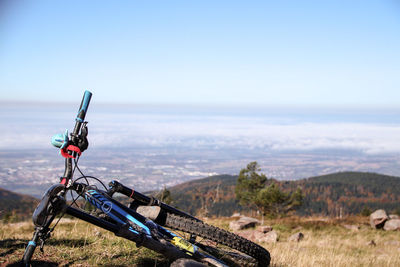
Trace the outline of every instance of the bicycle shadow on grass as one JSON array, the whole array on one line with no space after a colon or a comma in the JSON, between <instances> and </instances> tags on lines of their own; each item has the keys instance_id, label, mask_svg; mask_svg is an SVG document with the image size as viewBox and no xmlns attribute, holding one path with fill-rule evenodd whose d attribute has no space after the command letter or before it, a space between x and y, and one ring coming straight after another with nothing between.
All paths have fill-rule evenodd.
<instances>
[{"instance_id":1,"label":"bicycle shadow on grass","mask_svg":"<svg viewBox=\"0 0 400 267\"><path fill-rule=\"evenodd\" d=\"M125 262L126 255L124 254L118 254L111 257L114 259L122 258L120 265L119 263L115 263L106 265L106 266L115 267L124 267L128 266L145 267L151 266L154 267L169 267L172 261L166 258L158 258L146 257L136 258L134 261L134 266L132 262L130 262L126 264L122 263L124 260ZM133 258L129 259L132 260L132 259Z\"/></svg>"},{"instance_id":2,"label":"bicycle shadow on grass","mask_svg":"<svg viewBox=\"0 0 400 267\"><path fill-rule=\"evenodd\" d=\"M30 240L24 239L6 239L4 240L0 240L0 249L6 249L5 252L0 253L0 258L4 258L9 255L16 253L22 253L26 246ZM50 239L46 241L46 245L55 246L80 247L86 246L91 244L92 242L82 239ZM145 258L139 258L135 264L135 266L140 267L154 266L157 267L169 267L172 262L167 259L158 259L143 257ZM38 260L31 260L31 266L36 267L34 266L54 267L59 266L59 263L54 262L50 261ZM12 262L8 264L6 263L5 267L12 267L23 266L22 262L18 261L19 262ZM117 264L115 265L109 265L115 267L125 267L131 265ZM74 264L75 261L69 261L71 262L61 264L64 266L68 266ZM116 255L115 258L122 257L122 255ZM86 259L78 259L81 261ZM5 266L3 265L0 264L0 266Z\"/></svg>"},{"instance_id":3,"label":"bicycle shadow on grass","mask_svg":"<svg viewBox=\"0 0 400 267\"><path fill-rule=\"evenodd\" d=\"M170 261L166 259L166 260L163 261L157 260L150 258L140 258L136 264L137 267L145 267L149 266L164 267L169 267L171 263Z\"/></svg>"},{"instance_id":4,"label":"bicycle shadow on grass","mask_svg":"<svg viewBox=\"0 0 400 267\"><path fill-rule=\"evenodd\" d=\"M0 253L0 258L2 258L15 252L20 249L25 249L26 245L28 244L29 240L21 239L6 239L4 240L0 240L0 249L5 249L6 251ZM46 241L46 245L57 246L80 247L82 247L86 245L90 245L92 242L82 239L51 239Z\"/></svg>"},{"instance_id":5,"label":"bicycle shadow on grass","mask_svg":"<svg viewBox=\"0 0 400 267\"><path fill-rule=\"evenodd\" d=\"M16 250L20 249L25 248L28 242L28 240L16 239L7 239L3 240L0 240L0 249L9 249L4 252L0 253L0 258L2 258L8 255L13 254Z\"/></svg>"},{"instance_id":6,"label":"bicycle shadow on grass","mask_svg":"<svg viewBox=\"0 0 400 267\"><path fill-rule=\"evenodd\" d=\"M33 260L32 262L31 260L31 267L55 267L59 266L58 264L54 262L42 261L37 261ZM22 262L16 262L18 263L12 263L5 266L7 267L20 267L24 266Z\"/></svg>"}]
</instances>

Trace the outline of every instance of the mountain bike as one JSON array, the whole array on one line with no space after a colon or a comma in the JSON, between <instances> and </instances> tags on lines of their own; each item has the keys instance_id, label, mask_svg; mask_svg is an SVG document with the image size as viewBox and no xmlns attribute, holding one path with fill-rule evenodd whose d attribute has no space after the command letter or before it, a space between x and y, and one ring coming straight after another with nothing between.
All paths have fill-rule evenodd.
<instances>
[{"instance_id":1,"label":"mountain bike","mask_svg":"<svg viewBox=\"0 0 400 267\"><path fill-rule=\"evenodd\" d=\"M79 158L88 147L88 128L85 118L92 95L90 91L85 92L79 108L72 133L57 134L52 139L52 144L60 149L60 153L65 159L65 169L59 183L52 186L46 191L34 212L32 217L35 228L32 239L27 245L22 261L25 266L30 266L31 259L37 246L43 251L43 247L46 241L51 235L63 215L67 214L109 231L120 237L135 242L137 247L142 246L159 253L163 255L171 261L182 258L188 258L212 266L268 266L270 262L270 254L266 249L240 236L208 224L193 216L164 203L156 198L148 196L126 186L115 180L111 181L108 186L96 177L84 175L78 165ZM116 192L130 200L126 205L121 202L120 197L115 197ZM73 177L76 170L82 175L77 178ZM88 203L91 209L84 208Z\"/></svg>"}]
</instances>

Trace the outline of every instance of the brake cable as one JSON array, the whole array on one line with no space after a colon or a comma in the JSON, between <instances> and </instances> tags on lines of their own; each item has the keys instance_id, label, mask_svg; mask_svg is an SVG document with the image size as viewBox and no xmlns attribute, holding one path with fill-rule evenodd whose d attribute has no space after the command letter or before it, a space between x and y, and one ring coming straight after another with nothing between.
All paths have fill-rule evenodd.
<instances>
[{"instance_id":1,"label":"brake cable","mask_svg":"<svg viewBox=\"0 0 400 267\"><path fill-rule=\"evenodd\" d=\"M58 224L62 217L65 215L66 209L64 209L64 210L61 214L56 222L53 227L49 229L48 233L54 232L53 231ZM78 198L82 196L81 194L77 194L79 195L75 198L73 197L72 192L73 191L69 191L71 192L71 196L72 200L71 204L68 205L68 207L70 207L75 203ZM79 160L79 156L78 155L78 159L74 159L75 165L73 169L71 177L72 177L77 167L78 167L77 164ZM41 251L43 251L43 245L41 245ZM89 184L87 180L86 179L87 184Z\"/></svg>"}]
</instances>

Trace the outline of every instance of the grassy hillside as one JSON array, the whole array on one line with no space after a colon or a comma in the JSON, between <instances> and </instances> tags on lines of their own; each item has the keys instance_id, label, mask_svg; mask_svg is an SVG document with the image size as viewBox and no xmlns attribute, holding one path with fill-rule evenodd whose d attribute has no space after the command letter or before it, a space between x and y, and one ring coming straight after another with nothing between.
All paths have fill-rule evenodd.
<instances>
[{"instance_id":1,"label":"grassy hillside","mask_svg":"<svg viewBox=\"0 0 400 267\"><path fill-rule=\"evenodd\" d=\"M39 201L39 200L30 196L25 195L16 193L0 188L0 219L8 221L17 221L26 219L31 217L34 209Z\"/></svg>"},{"instance_id":2,"label":"grassy hillside","mask_svg":"<svg viewBox=\"0 0 400 267\"><path fill-rule=\"evenodd\" d=\"M305 196L304 205L298 210L298 214L305 215L319 214L335 216L341 214L358 214L365 207L372 209L383 208L390 212L395 212L400 206L400 178L396 177L373 173L355 172L343 172L293 181L274 181L281 185L285 190L292 190L301 187ZM225 175L220 175L192 181L170 188L175 205L191 213L196 214L224 216L228 216L241 209L236 200L234 192L237 176Z\"/></svg>"},{"instance_id":3,"label":"grassy hillside","mask_svg":"<svg viewBox=\"0 0 400 267\"><path fill-rule=\"evenodd\" d=\"M63 219L57 226L51 237L46 243L43 254L37 247L33 256L32 261L32 266L144 266L169 266L168 260L159 255L154 252L144 248L137 248L135 243L118 237L111 233L82 221L78 220ZM26 244L32 238L32 234L34 230L32 222L19 222L21 223L4 224L0 224L0 266L17 266L23 255Z\"/></svg>"},{"instance_id":4,"label":"grassy hillside","mask_svg":"<svg viewBox=\"0 0 400 267\"><path fill-rule=\"evenodd\" d=\"M271 267L295 266L400 266L400 256L398 252L400 248L400 232L387 232L370 229L367 217L354 217L343 220L335 220L317 217L309 218L290 217L281 219L272 219L266 220L265 224L273 226L279 237L279 241L275 243L262 243L261 245L270 251L272 259ZM33 257L35 266L165 266L169 266L169 260L143 247L137 248L135 244L96 227L78 220L62 220L44 248L44 254L37 250ZM33 228L32 223L5 224L0 224L0 266L15 266L22 257L25 245L32 236ZM220 218L206 221L210 223L225 228L233 218ZM288 241L289 236L300 231L304 234L304 239L299 242L292 242ZM361 230L355 231L349 230L343 227L344 224L354 224L359 226ZM375 246L367 244L374 239Z\"/></svg>"}]
</instances>

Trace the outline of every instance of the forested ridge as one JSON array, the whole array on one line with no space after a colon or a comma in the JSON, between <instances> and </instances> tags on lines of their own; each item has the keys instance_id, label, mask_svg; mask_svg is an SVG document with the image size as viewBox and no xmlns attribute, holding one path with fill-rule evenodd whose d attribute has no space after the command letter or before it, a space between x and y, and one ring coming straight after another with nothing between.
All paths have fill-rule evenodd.
<instances>
[{"instance_id":1,"label":"forested ridge","mask_svg":"<svg viewBox=\"0 0 400 267\"><path fill-rule=\"evenodd\" d=\"M275 182L285 191L292 191L299 187L301 188L304 196L304 203L296 212L300 215L323 215L336 216L348 214L359 214L365 207L371 210L382 208L390 212L400 212L400 178L376 173L354 172L341 172L293 181L277 181L273 179L268 179L267 183ZM167 189L171 192L172 205L193 214L208 216L229 216L236 212L249 212L241 207L235 197L235 187L238 176L230 175L219 175L190 181ZM15 193L0 188L0 218L12 221L30 218L39 200L29 196Z\"/></svg>"},{"instance_id":2,"label":"forested ridge","mask_svg":"<svg viewBox=\"0 0 400 267\"><path fill-rule=\"evenodd\" d=\"M296 211L300 215L308 215L317 214L335 216L347 214L359 214L363 208L375 209L383 208L391 212L399 212L400 202L400 178L391 176L374 173L358 172L341 172L331 174L303 179L294 181L277 181L273 179L268 179L268 183L273 181L281 186L284 191L291 191L299 187L302 189L304 196L304 204ZM240 212L242 209L235 198L234 188L237 180L237 176L227 175L220 175L192 181L169 188L175 205L191 213L198 214L222 216L228 216L235 212Z\"/></svg>"},{"instance_id":3,"label":"forested ridge","mask_svg":"<svg viewBox=\"0 0 400 267\"><path fill-rule=\"evenodd\" d=\"M16 193L0 188L0 219L8 221L17 221L27 219L31 217L34 209L40 200L33 197L26 195Z\"/></svg>"},{"instance_id":4,"label":"forested ridge","mask_svg":"<svg viewBox=\"0 0 400 267\"><path fill-rule=\"evenodd\" d=\"M341 172L332 174L314 177L293 182L286 182L282 185L287 188L293 188L299 186L302 188L305 196L304 201L304 205L298 210L302 214L318 213L326 215L338 215L340 212L354 214L359 213L365 206L372 210L382 208L393 212L400 208L400 178L391 176L374 173L350 172Z\"/></svg>"}]
</instances>

